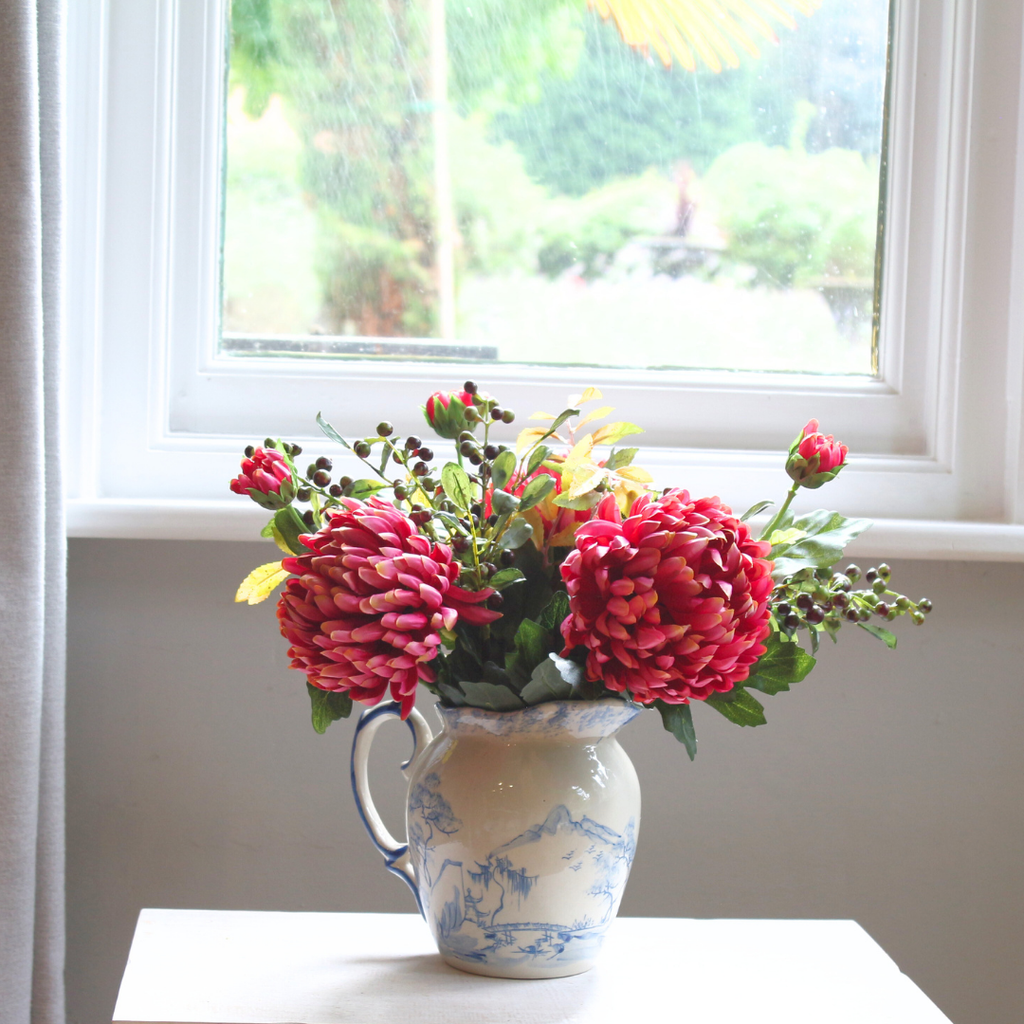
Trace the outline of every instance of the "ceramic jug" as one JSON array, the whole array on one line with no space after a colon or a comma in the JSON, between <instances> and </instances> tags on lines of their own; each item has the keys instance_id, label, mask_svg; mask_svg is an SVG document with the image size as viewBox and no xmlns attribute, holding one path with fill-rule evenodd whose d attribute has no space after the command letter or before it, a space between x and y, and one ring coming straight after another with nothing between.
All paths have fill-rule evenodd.
<instances>
[{"instance_id":1,"label":"ceramic jug","mask_svg":"<svg viewBox=\"0 0 1024 1024\"><path fill-rule=\"evenodd\" d=\"M381 704L364 712L358 723L352 751L352 781L357 805L371 838L390 869L408 882L445 961L471 973L513 978L554 978L588 971L617 912L633 858L640 818L640 789L634 767L615 736L640 711L640 707L616 700L550 702L511 712L437 706L442 730L433 737L425 719L414 709L407 721L416 745L403 770L409 780L405 842L396 841L386 829L370 798L367 761L373 735L386 718L400 714L397 703Z\"/></svg>"}]
</instances>

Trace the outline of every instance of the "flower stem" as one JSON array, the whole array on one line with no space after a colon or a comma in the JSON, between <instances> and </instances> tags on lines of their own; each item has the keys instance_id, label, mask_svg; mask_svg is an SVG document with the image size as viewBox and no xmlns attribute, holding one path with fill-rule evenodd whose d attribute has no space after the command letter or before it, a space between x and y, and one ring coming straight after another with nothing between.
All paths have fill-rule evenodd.
<instances>
[{"instance_id":1,"label":"flower stem","mask_svg":"<svg viewBox=\"0 0 1024 1024\"><path fill-rule=\"evenodd\" d=\"M798 482L794 482L783 504L776 514L769 522L761 533L759 539L768 539L789 508L800 486Z\"/></svg>"}]
</instances>

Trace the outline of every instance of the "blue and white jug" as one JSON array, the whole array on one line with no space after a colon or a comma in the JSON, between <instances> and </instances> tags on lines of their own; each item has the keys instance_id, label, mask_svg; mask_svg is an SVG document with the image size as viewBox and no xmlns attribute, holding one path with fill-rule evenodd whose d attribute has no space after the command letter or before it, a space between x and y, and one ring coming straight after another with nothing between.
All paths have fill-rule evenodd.
<instances>
[{"instance_id":1,"label":"blue and white jug","mask_svg":"<svg viewBox=\"0 0 1024 1024\"><path fill-rule=\"evenodd\" d=\"M414 754L403 768L409 781L406 842L400 843L389 834L370 800L366 762L374 733L387 717L399 715L397 704L382 704L364 712L357 726L352 755L352 778L357 804L370 835L390 869L408 881L444 959L454 967L477 974L513 978L556 978L590 970L618 908L634 855L640 816L640 787L634 767L615 736L642 709L621 700L551 702L512 712L437 707L443 730L434 738L424 718L414 709L407 722L415 738Z\"/></svg>"}]
</instances>

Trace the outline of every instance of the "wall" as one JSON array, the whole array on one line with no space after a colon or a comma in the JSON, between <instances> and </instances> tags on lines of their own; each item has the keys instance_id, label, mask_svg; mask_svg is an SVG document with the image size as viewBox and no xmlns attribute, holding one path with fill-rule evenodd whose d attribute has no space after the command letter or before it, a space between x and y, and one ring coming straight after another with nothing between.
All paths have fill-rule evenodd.
<instances>
[{"instance_id":1,"label":"wall","mask_svg":"<svg viewBox=\"0 0 1024 1024\"><path fill-rule=\"evenodd\" d=\"M857 919L957 1024L997 1024L1024 1019L1024 890L1019 869L1024 841L1024 743L1022 565L894 562L898 590L934 599L937 609L923 628L903 623L895 653L860 631L849 629L811 677L792 692L767 699L768 728L739 730L706 708L694 711L701 751L692 765L653 712L630 726L623 737L644 786L644 819L623 914L740 917L848 917ZM349 721L318 737L311 730L302 678L285 668L284 643L275 631L272 602L255 608L231 604L236 582L273 553L265 544L73 540L70 558L68 757L69 1013L72 1024L109 1023L138 908L146 906L412 912L411 899L403 883L386 873L357 821L348 787ZM392 730L379 740L380 803L395 813L401 789L395 763L404 751L404 731ZM681 971L701 969L700 950L682 950ZM736 956L784 955L784 951L739 951Z\"/></svg>"}]
</instances>

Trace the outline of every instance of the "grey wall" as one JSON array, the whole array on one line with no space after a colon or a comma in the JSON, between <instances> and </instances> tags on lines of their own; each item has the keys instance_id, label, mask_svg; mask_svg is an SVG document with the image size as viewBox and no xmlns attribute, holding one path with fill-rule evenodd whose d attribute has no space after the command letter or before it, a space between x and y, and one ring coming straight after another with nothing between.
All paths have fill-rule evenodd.
<instances>
[{"instance_id":1,"label":"grey wall","mask_svg":"<svg viewBox=\"0 0 1024 1024\"><path fill-rule=\"evenodd\" d=\"M768 699L769 727L740 730L703 707L695 710L701 752L693 765L651 712L629 727L623 737L644 785L644 815L637 858L621 913L653 916L848 917L857 919L957 1024L1004 1024L1024 1019L1024 886L1020 872L1024 835L1023 776L1024 565L908 562L893 564L900 590L932 597L938 608L923 628L902 624L898 651L890 652L859 630L850 630L797 690ZM337 724L322 738L311 732L303 678L285 668L284 643L276 633L272 602L255 608L232 605L233 589L249 569L274 555L261 544L78 540L71 542L68 741L69 1001L72 1024L109 1022L138 909L144 906L412 912L405 885L385 872L356 818L346 778L351 722ZM405 749L395 728L380 740L381 805L397 809L401 786L393 763ZM700 950L681 951L682 972L701 969ZM737 951L737 957L785 955L785 951Z\"/></svg>"}]
</instances>

